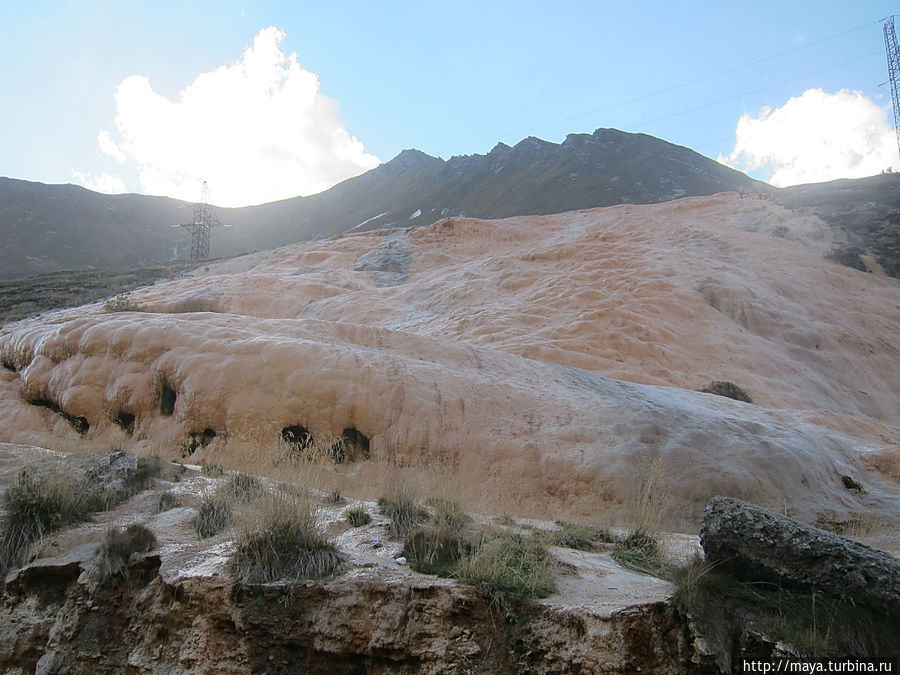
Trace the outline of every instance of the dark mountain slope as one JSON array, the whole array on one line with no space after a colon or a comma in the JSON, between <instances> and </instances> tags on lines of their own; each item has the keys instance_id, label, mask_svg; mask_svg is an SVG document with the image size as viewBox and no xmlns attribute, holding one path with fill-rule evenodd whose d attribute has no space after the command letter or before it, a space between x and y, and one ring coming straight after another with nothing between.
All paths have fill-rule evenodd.
<instances>
[{"instance_id":1,"label":"dark mountain slope","mask_svg":"<svg viewBox=\"0 0 900 675\"><path fill-rule=\"evenodd\" d=\"M851 180L845 179L823 183L794 186L778 191L777 201L791 208L806 208L830 225L844 232L847 238L847 245L834 253L835 258L844 264L861 269L865 269L859 255L868 255L875 259L889 275L900 278L900 174L884 174L867 178Z\"/></svg>"},{"instance_id":2,"label":"dark mountain slope","mask_svg":"<svg viewBox=\"0 0 900 675\"><path fill-rule=\"evenodd\" d=\"M415 150L405 150L389 162L320 194L238 209L217 209L221 220L232 227L213 232L210 254L224 256L350 231L384 227L427 225L444 216L461 214L489 218L548 213L625 203L655 203L689 195L706 195L729 190L772 191L770 187L687 149L643 134L633 134L602 128L591 134L572 134L560 145L530 137L511 147L499 143L490 153L441 160ZM189 233L172 225L190 219L190 205L172 199L134 195L103 195L73 186L51 186L0 178L0 277L8 278L63 269L124 267L184 257L189 247Z\"/></svg>"}]
</instances>

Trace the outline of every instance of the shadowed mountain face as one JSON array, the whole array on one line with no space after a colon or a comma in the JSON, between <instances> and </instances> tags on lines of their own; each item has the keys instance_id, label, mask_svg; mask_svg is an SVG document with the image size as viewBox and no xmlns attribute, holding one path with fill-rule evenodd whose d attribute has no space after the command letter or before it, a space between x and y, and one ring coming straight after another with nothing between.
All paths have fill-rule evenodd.
<instances>
[{"instance_id":1,"label":"shadowed mountain face","mask_svg":"<svg viewBox=\"0 0 900 675\"><path fill-rule=\"evenodd\" d=\"M687 149L646 135L601 128L592 134L572 134L560 145L529 137L512 147L499 143L489 154L454 157L446 161L407 149L394 159L358 177L346 181L318 195L237 209L217 209L220 219L231 227L213 232L210 254L224 256L355 230L426 225L451 214L490 218L549 213L625 203L658 203L685 196L708 195L725 191L766 191L772 188ZM0 277L10 278L62 269L124 267L186 257L190 246L189 232L173 225L190 220L190 204L167 198L132 195L102 195L72 185L57 186L0 178L0 236L5 242L0 257Z\"/></svg>"},{"instance_id":2,"label":"shadowed mountain face","mask_svg":"<svg viewBox=\"0 0 900 675\"><path fill-rule=\"evenodd\" d=\"M867 178L854 180L845 179L824 183L795 186L779 191L777 200L784 205L794 209L806 209L846 237L846 243L833 251L833 257L843 264L862 270L867 269L864 258L869 257L879 264L889 276L900 277L900 174L885 174Z\"/></svg>"}]
</instances>

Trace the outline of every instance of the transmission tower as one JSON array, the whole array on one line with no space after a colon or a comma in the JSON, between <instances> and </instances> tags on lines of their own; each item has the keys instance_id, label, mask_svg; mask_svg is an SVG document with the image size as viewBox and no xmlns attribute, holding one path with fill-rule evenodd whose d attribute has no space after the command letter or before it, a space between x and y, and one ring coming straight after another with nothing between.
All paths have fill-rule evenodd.
<instances>
[{"instance_id":1,"label":"transmission tower","mask_svg":"<svg viewBox=\"0 0 900 675\"><path fill-rule=\"evenodd\" d=\"M889 75L892 97L892 105L898 144L898 152L900 152L900 96L898 96L898 87L900 87L900 52L894 27L894 16L892 15L885 20L883 28Z\"/></svg>"},{"instance_id":2,"label":"transmission tower","mask_svg":"<svg viewBox=\"0 0 900 675\"><path fill-rule=\"evenodd\" d=\"M193 211L193 222L188 224L181 224L181 226L189 230L192 234L191 251L191 261L207 260L209 256L210 228L222 225L209 204L209 192L207 182L203 181L200 203L195 203Z\"/></svg>"}]
</instances>

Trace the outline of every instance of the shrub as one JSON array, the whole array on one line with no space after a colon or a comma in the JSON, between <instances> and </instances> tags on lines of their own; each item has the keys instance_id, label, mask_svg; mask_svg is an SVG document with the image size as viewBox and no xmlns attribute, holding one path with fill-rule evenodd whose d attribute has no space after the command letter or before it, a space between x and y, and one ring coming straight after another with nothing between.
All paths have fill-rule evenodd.
<instances>
[{"instance_id":1,"label":"shrub","mask_svg":"<svg viewBox=\"0 0 900 675\"><path fill-rule=\"evenodd\" d=\"M215 494L205 496L201 502L194 522L197 533L200 538L207 538L217 534L232 524L233 520L232 511L232 500L218 490Z\"/></svg>"},{"instance_id":2,"label":"shrub","mask_svg":"<svg viewBox=\"0 0 900 675\"><path fill-rule=\"evenodd\" d=\"M103 306L103 310L108 313L132 311L133 312L140 312L145 311L144 307L134 301L131 297L129 292L125 292L104 301Z\"/></svg>"},{"instance_id":3,"label":"shrub","mask_svg":"<svg viewBox=\"0 0 900 675\"><path fill-rule=\"evenodd\" d=\"M753 403L752 398L749 392L744 388L730 381L715 381L700 390L703 393L708 393L730 398L736 400L748 403Z\"/></svg>"},{"instance_id":4,"label":"shrub","mask_svg":"<svg viewBox=\"0 0 900 675\"><path fill-rule=\"evenodd\" d=\"M53 465L40 470L31 464L19 471L15 482L2 494L3 512L0 522L0 575L5 575L8 570L21 564L29 547L48 533L60 528L86 520L93 514L95 505L92 493L84 487L80 476L67 472L62 465Z\"/></svg>"},{"instance_id":5,"label":"shrub","mask_svg":"<svg viewBox=\"0 0 900 675\"><path fill-rule=\"evenodd\" d=\"M509 594L537 598L545 597L555 591L553 562L546 545L540 538L505 532L484 532L470 554L461 558L457 567L456 576L462 582L476 587L494 600L499 600L503 594Z\"/></svg>"},{"instance_id":6,"label":"shrub","mask_svg":"<svg viewBox=\"0 0 900 675\"><path fill-rule=\"evenodd\" d=\"M132 524L124 528L112 527L108 529L103 541L95 554L91 572L94 577L101 581L106 581L118 574L125 576L126 570L134 555L152 550L157 544L156 538L152 531L142 524Z\"/></svg>"},{"instance_id":7,"label":"shrub","mask_svg":"<svg viewBox=\"0 0 900 675\"><path fill-rule=\"evenodd\" d=\"M371 517L365 509L361 507L353 507L355 508L348 509L346 513L346 518L349 524L355 527L360 527L369 524L371 521Z\"/></svg>"},{"instance_id":8,"label":"shrub","mask_svg":"<svg viewBox=\"0 0 900 675\"><path fill-rule=\"evenodd\" d=\"M285 579L313 578L334 575L342 568L344 559L333 543L329 541L317 530L315 517L308 504L279 497L269 497L263 504L250 524L240 532L229 562L232 572L239 582L247 584L269 583Z\"/></svg>"},{"instance_id":9,"label":"shrub","mask_svg":"<svg viewBox=\"0 0 900 675\"><path fill-rule=\"evenodd\" d=\"M415 527L429 519L429 513L416 502L408 491L402 490L392 495L379 498L378 505L380 513L390 518L389 533L393 538L402 539Z\"/></svg>"}]
</instances>

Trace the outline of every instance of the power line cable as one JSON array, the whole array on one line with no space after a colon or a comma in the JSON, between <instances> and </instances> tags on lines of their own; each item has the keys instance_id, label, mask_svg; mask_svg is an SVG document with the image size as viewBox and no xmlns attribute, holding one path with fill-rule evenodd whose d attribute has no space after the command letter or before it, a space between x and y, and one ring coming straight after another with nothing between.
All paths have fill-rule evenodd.
<instances>
[{"instance_id":1,"label":"power line cable","mask_svg":"<svg viewBox=\"0 0 900 675\"><path fill-rule=\"evenodd\" d=\"M611 104L607 106L590 111L498 135L451 148L438 151L437 155L442 156L448 153L504 138L511 136L518 136L522 134L589 116L665 94L757 65L851 34L879 23L881 20L870 22L842 32L769 56L707 75L670 87Z\"/></svg>"}]
</instances>

